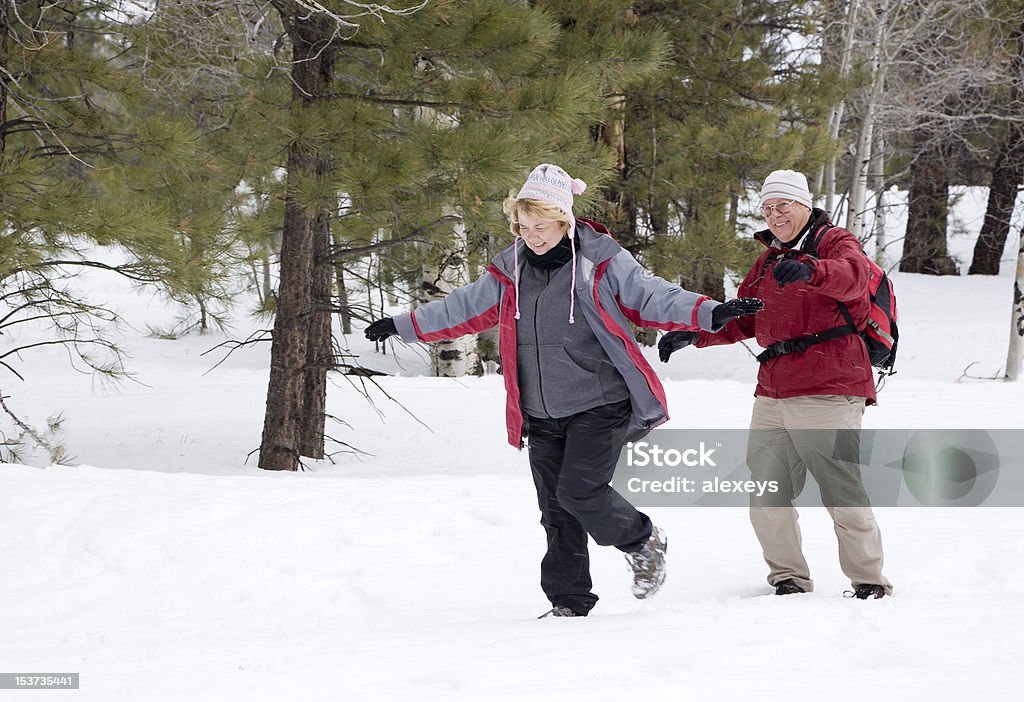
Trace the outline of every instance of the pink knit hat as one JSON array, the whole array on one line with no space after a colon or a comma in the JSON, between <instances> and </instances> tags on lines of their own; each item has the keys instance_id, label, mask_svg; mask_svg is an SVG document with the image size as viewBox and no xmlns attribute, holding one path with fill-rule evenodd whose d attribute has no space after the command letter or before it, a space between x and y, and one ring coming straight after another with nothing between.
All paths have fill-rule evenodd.
<instances>
[{"instance_id":1,"label":"pink knit hat","mask_svg":"<svg viewBox=\"0 0 1024 702\"><path fill-rule=\"evenodd\" d=\"M575 229L575 218L573 214L574 195L582 194L588 186L583 180L570 177L566 171L557 165L547 164L540 164L532 170L516 197L517 200L530 199L544 202L559 208L568 216L570 226L569 235L571 239L574 235Z\"/></svg>"},{"instance_id":2,"label":"pink knit hat","mask_svg":"<svg viewBox=\"0 0 1024 702\"><path fill-rule=\"evenodd\" d=\"M569 176L567 172L559 166L551 164L541 164L533 169L515 198L518 200L529 199L543 202L555 206L567 215L569 222L568 236L571 242L575 237L576 220L573 214L574 195L582 194L588 186L583 180ZM576 277L576 247L571 243L572 257L572 278L570 292L570 303L569 324L574 323L574 312ZM518 241L515 246L515 263L516 319L520 319L519 302L519 284Z\"/></svg>"}]
</instances>

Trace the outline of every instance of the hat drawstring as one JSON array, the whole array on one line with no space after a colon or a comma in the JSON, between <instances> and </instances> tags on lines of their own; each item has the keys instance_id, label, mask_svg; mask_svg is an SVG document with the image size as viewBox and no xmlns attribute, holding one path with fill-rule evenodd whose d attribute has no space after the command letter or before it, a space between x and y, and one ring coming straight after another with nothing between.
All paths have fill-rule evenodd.
<instances>
[{"instance_id":1,"label":"hat drawstring","mask_svg":"<svg viewBox=\"0 0 1024 702\"><path fill-rule=\"evenodd\" d=\"M569 323L574 325L574 310L575 298L576 276L576 258L575 235L575 231L570 229L569 236L570 246L572 253L572 259L571 263L572 267L570 295L570 304Z\"/></svg>"},{"instance_id":2,"label":"hat drawstring","mask_svg":"<svg viewBox=\"0 0 1024 702\"><path fill-rule=\"evenodd\" d=\"M519 268L518 247L518 243L519 237L514 242L514 266L515 296L515 305L516 309L514 317L518 321L521 316L520 312L519 299L520 275Z\"/></svg>"}]
</instances>

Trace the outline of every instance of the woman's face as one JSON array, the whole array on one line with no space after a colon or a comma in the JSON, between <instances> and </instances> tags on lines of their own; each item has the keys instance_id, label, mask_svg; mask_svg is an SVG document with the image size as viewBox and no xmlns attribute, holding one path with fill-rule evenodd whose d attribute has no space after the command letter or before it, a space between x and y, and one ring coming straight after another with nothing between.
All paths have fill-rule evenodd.
<instances>
[{"instance_id":1,"label":"woman's face","mask_svg":"<svg viewBox=\"0 0 1024 702\"><path fill-rule=\"evenodd\" d=\"M520 211L518 219L520 235L531 250L537 254L543 254L549 252L562 239L568 228L568 224L559 220L541 219L532 217Z\"/></svg>"}]
</instances>

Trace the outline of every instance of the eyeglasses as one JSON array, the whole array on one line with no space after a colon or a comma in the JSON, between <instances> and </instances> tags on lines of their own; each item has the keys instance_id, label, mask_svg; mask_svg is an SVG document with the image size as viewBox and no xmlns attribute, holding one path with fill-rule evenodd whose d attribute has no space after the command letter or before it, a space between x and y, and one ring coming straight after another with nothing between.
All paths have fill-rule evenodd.
<instances>
[{"instance_id":1,"label":"eyeglasses","mask_svg":"<svg viewBox=\"0 0 1024 702\"><path fill-rule=\"evenodd\" d=\"M792 205L797 202L795 199L788 202L779 203L774 205L766 204L761 206L761 211L765 217L770 217L775 212L782 215L785 215L790 213L792 209Z\"/></svg>"}]
</instances>

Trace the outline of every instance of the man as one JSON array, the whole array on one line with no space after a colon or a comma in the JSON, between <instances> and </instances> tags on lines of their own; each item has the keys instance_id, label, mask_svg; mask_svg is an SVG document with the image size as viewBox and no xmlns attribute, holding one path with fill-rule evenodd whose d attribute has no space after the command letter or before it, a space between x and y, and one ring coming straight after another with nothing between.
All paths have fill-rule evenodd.
<instances>
[{"instance_id":1,"label":"man","mask_svg":"<svg viewBox=\"0 0 1024 702\"><path fill-rule=\"evenodd\" d=\"M692 344L699 347L730 343L753 337L766 351L757 357L760 364L746 460L756 480L778 480L779 492L750 499L750 518L769 568L768 581L778 596L813 591L813 582L802 552L798 516L791 502L802 490L807 470L814 476L835 526L841 567L853 585L853 595L860 599L879 598L892 594L892 586L882 574L883 554L880 532L862 484L858 459L859 431L865 406L876 402L873 375L865 344L859 334L851 333L839 303L844 303L857 329L865 325L869 308L867 262L857 239L847 230L832 225L826 212L813 206L805 175L791 170L775 170L764 180L759 201L769 228L754 235L766 248L742 282L737 297L759 297L765 302L762 314L737 319L716 334L688 331L670 332L659 342L660 360L667 362L671 352Z\"/></svg>"}]
</instances>

